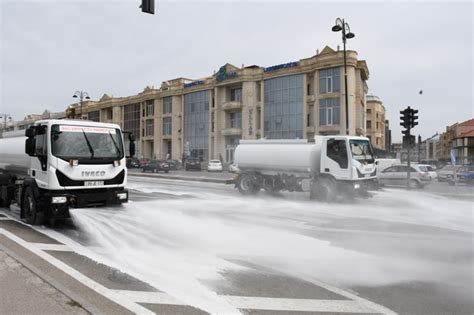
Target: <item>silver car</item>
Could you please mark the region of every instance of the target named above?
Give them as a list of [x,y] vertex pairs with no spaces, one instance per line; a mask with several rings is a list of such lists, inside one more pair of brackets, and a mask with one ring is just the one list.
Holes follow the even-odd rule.
[[[379,184],[386,186],[398,186],[407,187],[407,179],[408,165],[399,164],[401,165],[395,165],[387,168],[378,174],[377,177]],[[411,170],[409,186],[411,188],[421,188],[430,183],[431,182],[431,178],[425,166],[415,165],[410,166]]]

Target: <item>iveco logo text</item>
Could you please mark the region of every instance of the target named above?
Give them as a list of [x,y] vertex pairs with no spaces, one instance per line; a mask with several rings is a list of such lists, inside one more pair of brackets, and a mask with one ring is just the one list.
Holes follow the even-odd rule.
[[94,177],[105,176],[106,171],[83,171],[81,172],[83,177]]

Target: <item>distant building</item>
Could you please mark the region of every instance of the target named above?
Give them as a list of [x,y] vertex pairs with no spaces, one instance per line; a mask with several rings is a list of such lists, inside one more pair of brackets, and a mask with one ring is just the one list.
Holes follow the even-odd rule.
[[439,161],[446,163],[450,163],[450,153],[453,148],[455,151],[457,164],[463,165],[470,164],[474,164],[474,118],[460,123],[456,123],[450,126],[446,127],[446,131],[440,135],[439,140],[436,144],[436,154]]
[[63,112],[55,112],[53,113],[46,110],[41,114],[29,114],[22,119],[24,120],[16,121],[11,120],[5,124],[0,125],[0,135],[7,131],[22,130],[26,129],[36,121],[44,119],[64,119],[67,115]]
[[386,110],[380,98],[372,95],[368,95],[366,99],[366,135],[371,141],[373,147],[379,150],[388,151],[390,147],[386,147],[386,128],[387,130],[385,115]]

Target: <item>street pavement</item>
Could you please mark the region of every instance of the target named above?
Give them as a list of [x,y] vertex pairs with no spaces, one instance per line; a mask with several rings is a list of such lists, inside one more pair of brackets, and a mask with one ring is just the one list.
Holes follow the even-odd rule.
[[[229,313],[231,309],[246,314],[471,314],[474,310],[472,298],[473,235],[472,204],[442,197],[430,194],[431,190],[410,192],[399,189],[387,189],[370,199],[347,204],[333,205],[308,202],[306,195],[285,193],[272,197],[261,194],[254,198],[242,198],[234,188],[221,182],[189,181],[172,178],[155,178],[155,174],[145,177],[129,176],[130,203],[114,216],[98,209],[83,212],[72,220],[53,227],[30,227],[20,222],[18,208],[0,210],[0,246],[1,314],[52,314],[88,313],[119,314],[140,313],[181,314]],[[176,284],[166,283],[166,273],[189,286],[186,269],[173,275],[172,264],[181,263],[198,266],[214,253],[232,265],[218,272],[220,276],[200,281],[203,287],[201,293],[215,292],[215,296],[205,297],[217,303],[206,307],[189,297],[196,297],[175,292]],[[116,253],[104,245],[108,239],[119,243],[139,239],[156,232],[158,242],[162,241],[164,246],[151,246],[156,253],[126,252],[127,247],[111,247],[124,251]],[[144,275],[146,266],[149,258],[160,266],[148,278]],[[179,256],[187,246],[201,252],[203,256]],[[203,178],[225,179],[226,173],[209,175],[205,172],[196,172]],[[175,215],[182,221],[191,220],[199,229],[183,225],[167,215]],[[166,263],[168,252],[189,260]],[[94,231],[81,230],[83,222],[93,225]],[[117,225],[109,237],[105,231],[113,224]],[[223,244],[207,239],[221,236]],[[432,191],[448,191],[441,184]],[[467,196],[470,187],[462,187],[461,193]],[[216,236],[212,230],[216,224],[221,234]],[[224,248],[234,246],[231,256]],[[171,223],[176,225],[176,230],[165,228]],[[180,251],[162,251],[176,246]],[[142,244],[133,242],[133,246],[142,249]],[[134,212],[140,221],[133,221]]]

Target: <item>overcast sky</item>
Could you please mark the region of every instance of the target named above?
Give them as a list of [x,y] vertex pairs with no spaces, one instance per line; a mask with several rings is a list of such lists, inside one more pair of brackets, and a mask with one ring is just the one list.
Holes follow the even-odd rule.
[[446,125],[473,118],[473,5],[471,1],[459,2],[392,2],[387,4],[371,1],[330,2],[318,1],[297,2],[293,1],[248,1],[242,2],[156,1],[156,15],[143,14],[138,8],[140,0],[99,1],[43,1],[1,0],[1,93],[0,113],[9,113],[16,121],[31,113],[41,113],[45,110],[62,111],[75,100],[71,97],[76,90],[86,90],[95,101],[105,93],[118,97],[136,94],[149,84],[159,88],[162,81],[179,77],[198,78],[210,75],[224,63],[268,66],[310,57],[327,45],[335,48],[341,44],[340,34],[331,32],[336,17],[344,17],[357,37],[348,41],[348,49],[357,50],[359,58],[367,61],[370,73],[369,93],[380,97],[385,105],[395,141],[400,140],[399,110],[409,105],[419,109],[420,123],[413,132],[425,138],[445,130]]

